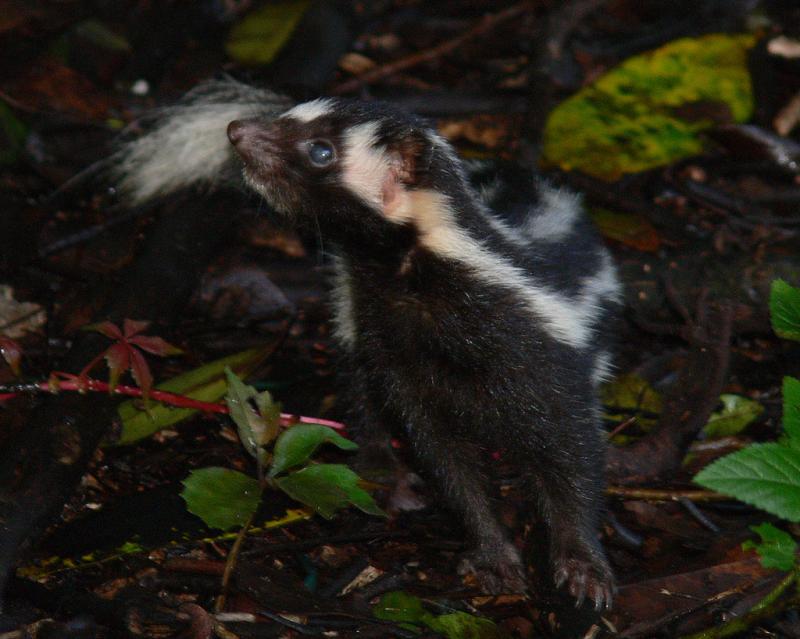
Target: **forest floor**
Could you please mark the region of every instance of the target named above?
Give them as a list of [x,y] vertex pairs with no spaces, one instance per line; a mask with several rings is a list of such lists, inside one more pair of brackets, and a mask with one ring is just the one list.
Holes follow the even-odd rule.
[[[800,286],[800,143],[791,137],[800,115],[800,14],[792,3],[701,0],[673,2],[617,0],[330,3],[286,2],[255,27],[254,41],[236,30],[260,3],[207,1],[179,3],[0,0],[0,302],[0,334],[21,348],[21,376],[0,360],[0,461],[0,570],[9,572],[0,619],[0,637],[154,637],[681,637],[720,627],[733,619],[745,620],[739,636],[800,638],[800,599],[777,590],[788,573],[767,567],[742,543],[755,537],[750,527],[769,521],[798,537],[798,527],[738,501],[703,489],[691,479],[716,457],[780,436],[783,377],[800,375],[800,345],[775,336],[768,316],[770,284],[779,278]],[[115,411],[119,399],[103,393],[14,394],[15,383],[48,380],[58,369],[76,374],[110,343],[80,327],[108,318],[153,320],[146,332],[181,347],[182,357],[147,357],[156,384],[245,349],[260,349],[246,377],[259,390],[268,389],[288,414],[343,421],[326,290],[330,267],[318,237],[301,237],[262,214],[266,206],[238,192],[190,193],[129,210],[102,165],[118,135],[137,136],[148,109],[172,102],[199,82],[222,72],[272,87],[298,99],[330,94],[389,100],[428,117],[469,158],[538,160],[549,179],[579,192],[617,262],[625,288],[625,311],[617,327],[616,378],[604,388],[604,421],[612,442],[607,512],[600,531],[619,585],[612,610],[578,609],[542,577],[540,527],[527,519],[515,478],[496,455],[498,509],[532,567],[531,593],[487,596],[455,569],[467,541],[445,506],[422,484],[408,488],[425,508],[378,518],[350,507],[325,520],[278,491],[268,492],[230,561],[237,534],[207,527],[186,509],[181,482],[194,470],[211,466],[257,472],[229,417],[202,411],[125,446],[112,443],[129,428]],[[559,147],[557,108],[579,90],[591,90],[619,65],[684,38],[703,54],[721,51],[682,101],[663,100],[659,74],[623,112],[632,118],[585,140],[579,128],[590,107],[558,112],[576,133]],[[679,117],[689,133],[658,131],[649,114]],[[353,454],[325,449],[321,459],[347,464]],[[0,351],[10,362],[12,343],[0,341]],[[380,504],[389,486],[373,486]],[[676,53],[671,63],[696,68]],[[90,375],[106,380],[103,362]]]

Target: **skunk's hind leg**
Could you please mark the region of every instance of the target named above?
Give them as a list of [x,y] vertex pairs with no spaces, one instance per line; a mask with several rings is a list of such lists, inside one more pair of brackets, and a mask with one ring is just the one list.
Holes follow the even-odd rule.
[[[550,567],[554,584],[557,588],[564,587],[575,599],[578,606],[587,598],[599,610],[611,606],[614,587],[613,573],[597,536],[604,497],[604,441],[594,425],[583,425],[587,427],[568,441],[557,436],[551,446],[543,447],[525,444],[517,449],[516,456],[522,472],[524,483],[547,529]],[[569,426],[563,425],[565,429],[581,427],[573,421]]]
[[421,471],[438,489],[445,503],[460,519],[473,546],[459,566],[459,573],[473,572],[484,592],[492,594],[525,592],[527,588],[526,571],[519,553],[494,513],[488,491],[490,483],[483,470],[487,452],[468,440],[453,434],[451,430],[432,419],[420,419],[407,420],[407,426],[417,463]]

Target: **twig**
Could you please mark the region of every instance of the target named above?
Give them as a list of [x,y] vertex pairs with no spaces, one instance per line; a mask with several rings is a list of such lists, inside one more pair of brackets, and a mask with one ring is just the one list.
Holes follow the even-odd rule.
[[255,513],[252,513],[240,530],[235,540],[227,557],[221,583],[221,591],[215,602],[214,611],[218,613],[224,610],[229,583],[239,557],[241,548],[248,531],[254,519]]
[[622,498],[649,501],[679,501],[688,500],[692,502],[710,502],[731,500],[731,497],[710,491],[702,490],[670,490],[639,488],[630,488],[622,486],[608,486],[605,493],[609,495]]
[[437,59],[457,49],[466,42],[487,33],[499,25],[512,19],[533,8],[533,3],[528,0],[524,0],[498,13],[485,16],[471,28],[462,34],[428,49],[421,51],[377,67],[361,75],[346,81],[335,87],[332,92],[337,95],[352,92],[363,86],[396,74],[423,63]]
[[693,501],[684,496],[679,498],[679,502],[698,522],[709,530],[715,533],[720,533],[720,528],[715,524],[697,507]]
[[607,521],[618,536],[618,539],[631,548],[640,549],[644,543],[644,538],[640,535],[631,530],[622,524],[615,516],[612,511],[608,510],[605,515]]
[[243,553],[247,556],[252,555],[262,556],[270,553],[287,552],[300,552],[310,550],[323,545],[345,544],[359,542],[371,542],[388,539],[402,539],[410,536],[412,531],[404,530],[395,530],[391,531],[381,530],[327,536],[294,541],[262,544],[256,549]]
[[616,426],[613,430],[609,432],[607,437],[610,440],[625,430],[637,421],[637,415],[633,415],[622,422]]
[[[141,388],[125,385],[117,385],[112,389],[108,383],[91,378],[85,378],[79,379],[60,380],[6,385],[0,386],[0,401],[7,400],[21,393],[47,393],[56,394],[61,391],[76,391],[83,394],[88,391],[105,393],[141,398],[142,394]],[[208,413],[228,414],[228,408],[226,404],[197,400],[190,397],[156,389],[151,389],[149,398],[175,407],[192,409]],[[296,423],[316,424],[330,427],[339,430],[346,430],[345,425],[340,422],[325,419],[285,413],[280,413],[281,425],[287,426]]]
[[286,618],[279,614],[264,610],[259,610],[257,614],[268,618],[302,635],[313,636],[319,636],[323,634],[323,631],[318,629],[309,627],[308,625],[296,622]]
[[797,586],[800,575],[800,567],[794,567],[779,584],[745,614],[713,628],[690,635],[685,635],[680,639],[720,639],[736,635],[748,629],[758,621],[772,616],[789,606],[800,604],[800,589],[791,597],[782,601],[778,601],[785,592],[792,586]]

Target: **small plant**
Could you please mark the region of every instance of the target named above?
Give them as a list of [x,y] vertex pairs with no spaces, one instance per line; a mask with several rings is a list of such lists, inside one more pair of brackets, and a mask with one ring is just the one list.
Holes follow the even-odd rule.
[[79,374],[80,379],[87,379],[88,373],[104,358],[109,368],[109,385],[112,392],[115,388],[122,374],[129,369],[142,393],[143,399],[147,402],[153,381],[152,373],[142,351],[161,357],[182,354],[180,349],[170,344],[160,337],[141,334],[150,325],[150,321],[143,321],[124,319],[122,329],[112,322],[106,321],[84,327],[85,330],[98,332],[115,342],[89,362]]
[[185,481],[182,495],[190,511],[205,521],[207,525],[225,530],[233,527],[246,525],[258,507],[262,493],[267,488],[280,489],[293,499],[310,507],[325,518],[330,518],[340,509],[352,505],[369,514],[386,516],[362,486],[359,476],[345,465],[317,463],[310,458],[320,446],[327,443],[348,451],[356,450],[357,445],[325,425],[300,423],[285,428],[281,426],[280,406],[273,401],[268,391],[260,392],[244,383],[229,369],[225,369],[229,387],[226,399],[231,417],[236,424],[243,447],[256,460],[259,478],[253,478],[235,470],[217,467],[194,470]]
[[[697,474],[695,481],[702,486],[734,497],[791,522],[800,522],[800,380],[788,376],[783,379],[783,433],[778,441],[755,444],[717,460]],[[781,280],[772,282],[770,298],[770,316],[775,333],[784,338],[800,341],[800,290]],[[795,556],[798,543],[789,535],[769,523],[752,528],[763,539],[758,543],[747,541],[744,548],[756,550],[764,566],[788,570],[799,565]]]

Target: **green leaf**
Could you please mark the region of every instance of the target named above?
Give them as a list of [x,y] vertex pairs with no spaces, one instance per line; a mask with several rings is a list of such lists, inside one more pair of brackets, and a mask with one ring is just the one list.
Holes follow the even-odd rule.
[[257,509],[261,498],[261,490],[257,480],[237,471],[220,467],[209,467],[193,471],[183,482],[184,489],[180,494],[186,502],[188,510],[200,518],[210,527],[226,530],[245,524]]
[[[272,441],[277,435],[279,427],[280,408],[275,405],[268,391],[260,393],[253,387],[245,384],[232,372],[230,368],[226,366],[225,373],[228,383],[228,391],[225,398],[231,417],[236,424],[241,442],[248,453],[262,466],[268,461],[268,454],[263,447]],[[255,401],[266,411],[268,418],[255,408],[251,401]]]
[[354,450],[358,448],[356,443],[339,435],[336,431],[326,426],[311,424],[297,424],[286,430],[279,436],[274,449],[274,456],[269,475],[273,477],[288,469],[302,464],[307,461],[320,445],[324,443],[331,443],[343,450]]
[[426,624],[430,629],[443,635],[448,639],[502,639],[507,636],[496,624],[488,619],[479,617],[460,611],[437,616],[430,619]]
[[748,120],[754,108],[746,54],[755,41],[753,36],[712,34],[701,37],[676,40],[653,51],[630,58],[558,106],[549,116],[544,133],[543,156],[545,164],[567,170],[578,170],[601,179],[616,180],[623,174],[642,171],[699,153],[703,147],[699,132],[714,124],[714,120],[732,119],[739,122]]
[[786,532],[768,523],[764,523],[758,526],[752,526],[751,529],[761,537],[761,542],[757,543],[751,540],[746,541],[741,545],[744,550],[755,550],[761,559],[761,564],[766,568],[775,568],[781,570],[790,570],[795,564],[795,555],[797,548],[797,542]]
[[800,380],[789,376],[783,378],[782,392],[783,400],[783,423],[784,433],[790,445],[796,448],[800,448]]
[[424,619],[432,615],[425,610],[420,599],[403,591],[390,591],[381,596],[380,600],[373,607],[372,612],[375,617],[379,619],[401,623],[415,623],[419,624],[424,623]]
[[663,402],[660,394],[652,388],[646,380],[634,374],[626,374],[616,378],[613,382],[605,385],[601,388],[601,398],[604,405],[608,419],[616,421],[622,421],[634,415],[638,423],[646,430],[654,426],[663,408]]
[[771,284],[769,306],[772,325],[774,332],[782,338],[800,341],[800,288],[792,286],[782,279],[776,279]]
[[800,521],[800,450],[775,443],[753,444],[747,448],[721,458],[705,468],[695,476],[694,481],[705,487],[733,497],[790,521]]
[[736,435],[742,431],[762,414],[765,409],[759,403],[742,396],[731,394],[723,394],[719,397],[723,405],[722,409],[711,414],[709,420],[703,429],[707,438],[714,439]]
[[283,477],[274,480],[277,485],[293,499],[309,506],[325,518],[331,518],[336,511],[351,504],[366,513],[379,516],[386,516],[367,492],[358,486],[360,477],[347,466],[336,464],[320,464],[307,467]]
[[28,130],[26,125],[16,117],[13,111],[4,101],[0,100],[0,166],[6,166],[15,164],[27,136]]
[[408,624],[425,625],[448,639],[502,639],[507,636],[490,620],[459,611],[436,616],[425,610],[420,599],[402,591],[395,591],[384,594],[372,610],[374,616],[379,619],[395,622],[412,629],[417,628]]
[[[224,375],[224,368],[229,367],[239,375],[244,376],[256,368],[272,350],[268,346],[244,351],[209,363],[196,369],[187,372],[156,386],[157,389],[187,396],[200,401],[211,402],[219,401],[226,393],[227,385]],[[147,412],[140,409],[137,403],[128,400],[118,406],[118,413],[122,423],[120,439],[110,445],[122,445],[134,442],[190,417],[198,412],[194,409],[175,408],[159,403],[151,405]]]
[[226,44],[226,51],[230,57],[241,63],[251,65],[265,65],[271,62],[275,56],[288,40],[309,5],[309,0],[292,0],[294,1],[269,3],[250,13],[231,29]]

